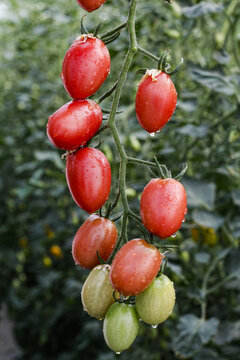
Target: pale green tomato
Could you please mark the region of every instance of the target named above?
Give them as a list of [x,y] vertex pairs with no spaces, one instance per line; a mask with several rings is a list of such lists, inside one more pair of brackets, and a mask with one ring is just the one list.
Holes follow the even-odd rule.
[[114,290],[111,285],[109,279],[109,275],[110,265],[98,265],[91,271],[86,280],[83,286],[81,294],[82,302],[84,309],[89,315],[98,319],[103,319],[105,316],[110,306],[114,301],[113,294]]
[[115,302],[116,303],[112,304],[107,313],[104,321],[103,330],[105,340],[110,349],[117,353],[120,353],[124,350],[128,349],[131,345],[135,339],[137,335],[139,327],[139,323],[137,314],[135,308],[133,305]]
[[175,301],[175,292],[173,284],[168,277],[162,274],[158,278],[157,276],[145,291],[136,296],[136,308],[140,318],[146,323],[155,326],[165,321],[171,314],[174,307]]

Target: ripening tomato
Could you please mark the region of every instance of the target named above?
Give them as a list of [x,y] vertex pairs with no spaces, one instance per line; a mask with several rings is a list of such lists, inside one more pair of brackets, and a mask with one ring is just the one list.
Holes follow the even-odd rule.
[[[153,71],[148,71],[150,75],[146,74],[140,82],[138,88],[135,105],[137,118],[140,124],[144,129],[150,133],[153,133],[162,129],[171,118],[175,110],[177,102],[177,93],[174,85],[170,78],[170,76],[163,72],[159,71]],[[151,72],[154,74],[151,76]]]
[[137,335],[139,327],[139,323],[137,314],[135,308],[133,305],[115,302],[115,303],[111,305],[107,313],[104,321],[103,330],[104,337],[107,344],[110,349],[117,353],[119,353],[129,348],[135,339]]
[[144,239],[133,239],[125,244],[116,255],[112,263],[110,274],[110,280],[114,288],[120,293],[127,296],[132,296],[140,293],[148,286],[157,274],[161,266],[162,256],[155,246],[148,244]]
[[76,0],[79,5],[85,10],[89,12],[91,12],[98,9],[100,7],[107,1],[105,0]]
[[99,265],[93,269],[90,273],[85,281],[81,292],[81,296],[82,302],[84,309],[89,315],[98,319],[103,319],[105,316],[110,306],[114,301],[113,293],[114,291],[110,283],[109,278],[109,273],[110,265]]
[[52,144],[61,149],[68,150],[72,150],[85,145],[95,134],[101,125],[102,121],[102,112],[100,106],[91,100],[74,100],[64,105],[53,114],[49,118],[47,126],[47,135]]
[[72,253],[75,263],[81,267],[91,269],[100,263],[97,255],[97,251],[102,259],[106,261],[109,257],[115,245],[117,238],[117,229],[115,225],[111,220],[104,218],[100,217],[96,214],[92,214],[84,223],[79,229],[74,239],[72,246]]
[[140,203],[140,207],[142,222],[149,232],[163,239],[173,235],[180,228],[185,216],[187,212],[187,196],[183,185],[178,181],[171,178],[165,179],[161,179],[152,179],[143,190]]
[[140,294],[136,296],[136,307],[138,314],[142,320],[146,323],[154,326],[159,324],[165,321],[171,314],[174,307],[175,301],[175,292],[173,284],[168,277],[162,274],[158,277],[156,277],[149,287]]
[[67,52],[64,58],[61,77],[62,77],[63,83],[66,90],[72,98],[81,100],[90,96],[98,90],[107,77],[110,71],[110,57],[109,52],[105,44],[100,39],[87,35],[82,35],[75,41],[73,43]]
[[78,150],[67,157],[66,172],[67,183],[72,196],[78,206],[89,213],[92,213],[101,208],[108,198],[109,196],[111,185],[111,170],[110,165],[105,155],[100,150],[86,147]]

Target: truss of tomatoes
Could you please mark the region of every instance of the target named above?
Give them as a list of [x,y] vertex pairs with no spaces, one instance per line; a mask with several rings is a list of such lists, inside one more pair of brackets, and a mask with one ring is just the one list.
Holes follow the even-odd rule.
[[[74,41],[64,57],[61,76],[66,90],[73,100],[64,105],[50,117],[47,126],[47,135],[52,144],[58,148],[67,150],[66,175],[67,182],[71,195],[78,206],[90,214],[88,218],[76,233],[72,247],[73,259],[77,265],[91,270],[83,286],[81,294],[83,306],[90,316],[100,319],[104,319],[103,330],[105,340],[110,349],[117,353],[127,350],[137,336],[140,319],[154,327],[163,322],[170,316],[175,304],[175,293],[173,284],[168,277],[160,272],[163,256],[155,246],[140,238],[130,240],[118,251],[111,264],[101,264],[101,261],[107,262],[117,242],[118,232],[114,222],[95,213],[103,206],[108,199],[111,187],[111,167],[105,155],[99,150],[87,146],[88,141],[96,134],[102,123],[103,116],[99,104],[87,98],[98,90],[110,72],[110,56],[106,45],[99,39],[90,35],[82,35]],[[140,210],[142,222],[148,231],[161,239],[171,236],[179,229],[187,212],[187,201],[185,189],[180,182],[169,177],[152,179],[144,189],[141,197]],[[159,70],[148,70],[140,82],[136,96],[136,110],[137,118],[141,126],[150,133],[160,130],[170,119],[176,107],[177,93],[169,75]],[[86,11],[93,11],[105,1],[90,1],[76,0]]]

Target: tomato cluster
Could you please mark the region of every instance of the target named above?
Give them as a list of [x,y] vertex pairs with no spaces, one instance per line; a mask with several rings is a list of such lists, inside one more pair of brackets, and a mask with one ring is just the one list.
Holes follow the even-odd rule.
[[[185,190],[180,182],[172,178],[167,169],[166,176],[161,171],[161,165],[156,161],[156,166],[162,176],[151,180],[144,189],[141,198],[140,211],[142,223],[151,235],[146,239],[137,238],[128,241],[117,251],[122,239],[114,222],[109,217],[112,207],[104,216],[95,213],[105,204],[109,196],[111,187],[111,167],[105,155],[98,149],[89,147],[88,143],[98,131],[102,123],[103,117],[99,104],[88,98],[98,90],[106,79],[110,71],[110,55],[104,42],[91,34],[78,36],[64,56],[61,76],[65,89],[73,99],[56,111],[49,119],[47,126],[47,134],[51,143],[59,149],[67,150],[66,179],[72,197],[78,206],[90,214],[88,218],[76,233],[72,246],[73,259],[77,265],[91,270],[82,288],[81,296],[84,309],[90,315],[100,320],[104,319],[103,331],[105,340],[110,349],[118,353],[128,348],[137,336],[140,319],[154,327],[166,320],[172,312],[175,302],[175,290],[171,281],[161,270],[163,255],[151,241],[153,234],[161,239],[172,236],[181,226],[187,212],[187,198]],[[160,131],[170,119],[176,107],[177,93],[169,75],[164,70],[147,70],[139,84],[136,96],[136,115],[141,126],[151,134]],[[101,6],[106,0],[77,0],[79,5],[90,12]],[[121,195],[125,196],[121,188]]]
[[[140,319],[153,327],[156,327],[163,322],[171,315],[175,302],[175,291],[172,283],[167,276],[159,273],[163,255],[159,252],[155,246],[148,244],[144,239],[133,239],[126,243],[120,250],[115,257],[111,266],[106,264],[98,265],[92,269],[83,286],[81,296],[84,309],[90,315],[100,320],[104,319],[103,330],[104,337],[107,344],[114,352],[119,353],[129,348],[135,339],[138,332]],[[78,236],[80,229],[75,238],[73,244],[73,255],[75,260],[79,265],[79,258],[76,252],[80,253],[85,247],[86,251],[81,253],[89,260],[92,259],[92,265],[97,260],[92,248],[102,250],[101,239],[99,244],[98,239],[98,234],[102,235],[102,230],[95,227],[95,233],[90,232],[92,236],[87,235],[87,241],[83,236],[78,243]],[[81,235],[83,235],[86,227],[93,220],[89,219],[82,225],[83,231]],[[108,241],[109,250],[111,248],[111,241]],[[90,239],[90,250],[87,246]]]

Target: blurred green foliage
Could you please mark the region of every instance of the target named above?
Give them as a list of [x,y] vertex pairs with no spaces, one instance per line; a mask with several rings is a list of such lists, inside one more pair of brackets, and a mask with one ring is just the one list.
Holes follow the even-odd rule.
[[[139,45],[158,55],[165,49],[171,50],[171,64],[176,64],[183,55],[185,61],[182,70],[173,77],[178,93],[178,106],[171,122],[153,138],[139,127],[134,110],[134,102],[139,76],[134,73],[141,67],[153,68],[155,64],[140,54],[136,56],[123,91],[117,123],[129,155],[151,160],[155,153],[175,174],[184,162],[188,163],[189,169],[183,181],[188,193],[189,212],[184,225],[175,238],[167,241],[180,246],[176,252],[169,254],[167,273],[176,284],[177,302],[172,317],[156,330],[141,323],[139,336],[129,351],[119,356],[123,359],[164,360],[183,358],[214,360],[239,360],[239,300],[240,254],[238,249],[240,233],[240,160],[240,143],[239,110],[240,94],[240,5],[238,0],[202,1],[195,0],[174,2],[172,6],[160,0],[139,1],[137,16],[137,30]],[[14,320],[16,337],[23,350],[21,359],[42,360],[51,359],[62,360],[89,359],[106,360],[115,359],[116,355],[109,351],[103,340],[102,323],[88,317],[82,310],[80,296],[81,286],[88,272],[76,268],[71,257],[71,244],[74,234],[87,215],[75,205],[68,192],[64,172],[64,162],[57,150],[50,145],[45,130],[48,116],[69,100],[60,80],[61,65],[64,54],[75,37],[79,34],[81,17],[84,13],[74,1],[32,0],[1,0],[0,7],[0,84],[1,89],[0,108],[1,129],[0,138],[0,164],[1,168],[0,191],[1,240],[0,247],[0,302],[6,302]],[[128,0],[108,0],[105,6],[84,19],[90,31],[105,17],[104,32],[126,20]],[[139,197],[150,176],[143,166],[129,165],[127,181],[129,199],[132,208],[139,212]],[[111,74],[95,98],[111,86],[117,78],[128,44],[127,34],[123,31],[119,39],[109,46],[112,60]],[[101,148],[109,158],[113,173],[112,192],[114,196],[118,170],[118,157],[112,139],[104,134]],[[129,224],[129,238],[140,235],[136,229],[136,223]],[[50,251],[53,244],[60,247],[60,253]],[[109,98],[103,107],[110,108]]]

